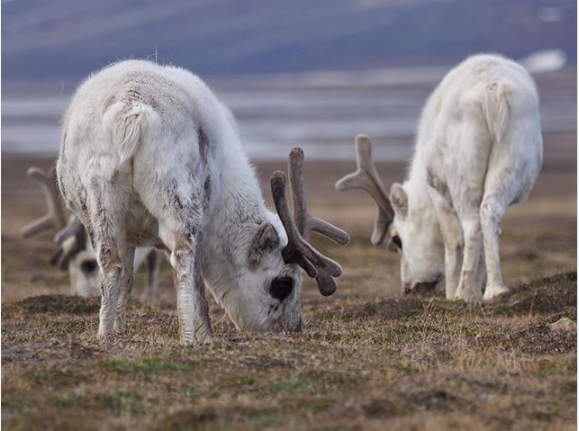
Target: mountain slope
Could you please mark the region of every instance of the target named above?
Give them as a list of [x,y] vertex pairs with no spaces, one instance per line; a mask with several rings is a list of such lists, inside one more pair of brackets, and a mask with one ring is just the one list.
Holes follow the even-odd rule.
[[496,51],[519,58],[539,49],[562,48],[573,64],[576,60],[576,3],[571,0],[552,1],[538,0],[413,0],[409,1],[377,0],[292,0],[208,0],[192,2],[181,0],[154,1],[82,0],[16,0],[2,4],[2,43],[3,78],[77,78],[120,58],[150,56],[157,52],[158,61],[178,63],[204,74],[220,75],[295,72],[315,70],[354,70],[397,65],[451,63],[471,53],[483,51]]

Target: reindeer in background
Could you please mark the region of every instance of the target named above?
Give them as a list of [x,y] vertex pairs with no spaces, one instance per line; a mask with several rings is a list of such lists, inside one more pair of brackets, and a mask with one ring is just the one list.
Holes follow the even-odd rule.
[[[497,55],[478,55],[469,58],[450,71],[428,99],[420,121],[414,156],[405,182],[393,184],[388,194],[373,164],[369,137],[361,134],[356,139],[357,171],[336,182],[336,188],[341,191],[357,188],[366,190],[379,206],[372,237],[372,244],[386,243],[389,249],[401,256],[401,280],[405,292],[423,292],[432,290],[445,277],[447,298],[471,301],[488,300],[507,291],[501,272],[499,249],[500,222],[508,206],[523,202],[528,198],[541,168],[543,151],[538,96],[533,80],[525,69],[513,61]],[[486,289],[482,289],[486,275]]]
[[[27,172],[27,176],[38,183],[43,193],[47,210],[46,214],[23,227],[21,232],[24,238],[30,238],[50,230],[55,231],[54,242],[57,246],[57,250],[51,258],[50,263],[60,269],[69,273],[71,293],[84,297],[100,296],[99,279],[99,269],[95,253],[88,239],[85,228],[79,220],[72,215],[68,216],[59,198],[56,183],[55,167],[53,166],[47,170],[36,167],[30,167]],[[145,283],[145,298],[150,304],[158,301],[158,290],[161,259],[161,252],[148,248],[140,248],[136,250],[134,268],[135,273],[146,259],[148,268]]]

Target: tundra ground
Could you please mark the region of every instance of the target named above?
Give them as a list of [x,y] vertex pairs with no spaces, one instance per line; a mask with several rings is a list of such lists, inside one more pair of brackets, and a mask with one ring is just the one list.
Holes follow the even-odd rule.
[[[302,301],[306,327],[302,334],[250,334],[237,332],[219,307],[210,301],[216,339],[211,347],[195,350],[179,347],[170,268],[164,262],[160,302],[152,307],[139,300],[143,282],[142,272],[137,278],[134,299],[129,307],[128,332],[105,349],[97,342],[98,300],[70,296],[67,275],[47,264],[52,248],[50,234],[26,241],[17,234],[22,225],[43,213],[41,195],[23,174],[30,163],[46,166],[49,160],[2,157],[2,425],[12,430],[148,429],[152,430],[307,429],[404,429],[430,430],[447,429],[576,429],[576,330],[553,331],[549,325],[565,316],[576,322],[576,134],[546,135],[546,164],[528,204],[510,209],[504,220],[501,255],[509,293],[488,304],[476,305],[445,301],[440,295],[427,298],[400,295],[396,255],[368,244],[375,209],[364,193],[337,194],[332,183],[353,167],[353,163],[306,163],[306,182],[311,211],[351,231],[353,243],[345,249],[322,242],[315,245],[343,264],[345,271],[334,297],[321,298],[313,282],[305,282]],[[378,167],[386,183],[403,178],[403,165],[384,163]],[[284,164],[269,163],[257,166],[267,195],[269,173]]]

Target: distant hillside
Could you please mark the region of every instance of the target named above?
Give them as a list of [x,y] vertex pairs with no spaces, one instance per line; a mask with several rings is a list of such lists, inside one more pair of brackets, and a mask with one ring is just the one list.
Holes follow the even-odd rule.
[[482,51],[496,51],[518,58],[540,49],[562,49],[571,63],[576,64],[576,2],[572,0],[402,0],[206,0],[202,1],[172,0],[159,1],[119,0],[15,0],[2,3],[2,77],[10,79],[75,79],[119,58],[145,57],[158,51],[158,61],[176,63],[207,75],[262,74],[319,70],[355,70],[381,67],[452,63],[469,54]]

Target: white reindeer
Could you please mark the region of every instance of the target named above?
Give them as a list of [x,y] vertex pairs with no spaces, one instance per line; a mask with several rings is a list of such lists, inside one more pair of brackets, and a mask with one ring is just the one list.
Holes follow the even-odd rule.
[[303,192],[302,175],[303,152],[297,148],[290,154],[290,171],[296,220],[291,217],[285,197],[286,175],[279,171],[272,175],[272,190],[279,217],[266,209],[255,174],[243,150],[232,115],[199,78],[183,69],[137,60],[116,63],[90,77],[76,92],[64,120],[62,145],[57,167],[58,184],[66,203],[87,228],[101,268],[100,280],[102,296],[98,336],[105,339],[125,327],[126,305],[132,282],[131,268],[135,246],[154,246],[168,250],[174,274],[181,343],[187,345],[210,342],[212,335],[204,289],[205,283],[239,329],[301,331],[302,323],[300,304],[301,277],[299,266],[318,281],[319,291],[328,296],[336,287],[332,277],[340,277],[342,270],[337,263],[321,255],[306,242],[310,231],[317,231],[344,245],[350,239],[345,232],[307,214]]
[[[486,287],[483,299],[490,299],[506,291],[500,267],[499,245],[500,221],[509,205],[526,201],[542,165],[542,140],[540,124],[538,96],[533,80],[521,66],[499,55],[478,55],[469,58],[449,72],[427,101],[420,122],[414,156],[407,179],[403,185],[394,182],[388,197],[372,162],[370,140],[361,134],[356,140],[358,171],[335,183],[338,190],[361,188],[369,192],[379,206],[372,239],[373,244],[380,244],[386,239],[389,248],[400,253],[402,286],[406,292],[420,292],[433,289],[445,275],[446,297],[474,301],[481,300],[486,267]],[[484,241],[484,254],[481,265],[481,245]]]
[[[55,231],[54,241],[57,246],[57,250],[50,260],[51,264],[69,273],[71,293],[84,297],[100,296],[98,269],[98,265],[95,252],[87,239],[86,230],[77,218],[73,216],[67,217],[59,199],[54,166],[47,171],[38,167],[33,166],[28,169],[27,174],[30,178],[39,184],[43,193],[48,213],[22,227],[22,234],[24,238],[29,238],[48,230]],[[157,303],[161,257],[160,252],[150,248],[138,248],[135,253],[134,271],[137,271],[143,262],[147,262],[147,272],[145,280],[145,299],[150,303]]]

